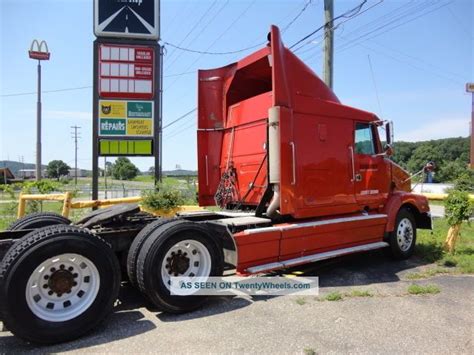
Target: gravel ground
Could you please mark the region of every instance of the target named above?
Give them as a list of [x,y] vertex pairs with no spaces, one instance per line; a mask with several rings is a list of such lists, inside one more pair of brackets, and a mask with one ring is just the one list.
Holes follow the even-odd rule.
[[[285,271],[290,274],[301,270],[305,276],[320,276],[320,297],[309,296],[298,298],[294,296],[215,298],[205,307],[198,311],[182,315],[169,315],[147,310],[139,293],[128,287],[123,287],[120,304],[113,315],[100,327],[87,336],[73,342],[45,347],[39,347],[25,343],[6,332],[0,332],[0,353],[24,352],[125,353],[267,353],[271,354],[296,353],[304,354],[325,353],[388,353],[473,354],[474,277],[469,275],[440,275],[428,279],[413,281],[406,279],[407,273],[418,272],[431,266],[416,260],[397,262],[389,260],[380,252],[373,252]],[[441,290],[440,294],[422,295],[409,295],[406,288],[413,283],[438,285]],[[322,300],[328,293],[337,291],[344,295],[354,289],[371,291],[373,297],[345,297],[339,301]]]

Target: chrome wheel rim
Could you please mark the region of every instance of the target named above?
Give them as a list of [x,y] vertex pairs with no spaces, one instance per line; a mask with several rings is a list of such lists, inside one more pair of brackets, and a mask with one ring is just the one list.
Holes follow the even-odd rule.
[[52,322],[63,322],[77,317],[83,313],[89,308],[96,298],[100,287],[100,275],[94,263],[87,258],[81,255],[72,253],[68,253],[52,257],[41,263],[33,272],[27,282],[25,295],[27,303],[31,311],[38,317],[44,320]]
[[408,218],[403,218],[399,223],[397,229],[397,242],[400,249],[405,252],[405,251],[409,250],[413,243],[414,231],[412,223]]
[[209,276],[211,271],[211,257],[207,248],[200,241],[189,239],[178,242],[168,250],[163,260],[161,270],[161,276],[164,284],[169,290],[171,283],[171,277],[189,277],[191,281],[198,277],[200,278]]

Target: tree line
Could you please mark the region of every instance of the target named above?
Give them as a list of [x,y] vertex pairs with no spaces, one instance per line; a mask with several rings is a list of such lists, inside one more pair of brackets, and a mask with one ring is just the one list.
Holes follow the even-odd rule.
[[427,162],[431,161],[435,163],[434,178],[434,182],[453,182],[464,175],[468,175],[474,180],[474,172],[468,168],[470,156],[470,137],[449,138],[418,142],[405,142],[401,141],[394,144],[394,153],[391,159],[413,174],[423,169]]

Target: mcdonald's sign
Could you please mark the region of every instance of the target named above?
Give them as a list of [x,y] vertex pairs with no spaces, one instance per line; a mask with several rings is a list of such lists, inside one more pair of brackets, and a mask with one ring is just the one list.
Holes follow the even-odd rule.
[[[47,43],[43,40],[40,42],[38,40],[34,39],[30,47],[29,53],[29,57],[32,59],[43,60],[49,60],[50,58],[50,53],[48,49]],[[43,48],[44,45],[44,50]]]

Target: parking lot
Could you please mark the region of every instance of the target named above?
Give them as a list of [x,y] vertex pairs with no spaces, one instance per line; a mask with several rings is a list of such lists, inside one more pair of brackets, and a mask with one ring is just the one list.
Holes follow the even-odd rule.
[[[100,352],[129,353],[169,352],[178,353],[301,353],[307,354],[324,353],[447,353],[464,354],[473,353],[473,343],[474,277],[466,275],[452,275],[446,274],[415,281],[409,279],[410,274],[423,271],[432,266],[415,259],[399,262],[388,259],[383,252],[373,252],[288,270],[283,273],[320,277],[320,296],[243,297],[213,298],[204,308],[192,313],[180,315],[168,315],[147,308],[139,293],[129,287],[124,286],[115,312],[102,326],[83,338],[72,342],[50,346],[40,347],[24,343],[7,332],[0,333],[0,349],[4,352],[66,352],[83,353]],[[412,295],[407,292],[408,287],[413,283],[421,285],[433,284],[439,286],[440,292],[436,294]],[[330,301],[328,295],[339,295],[342,300]]]

